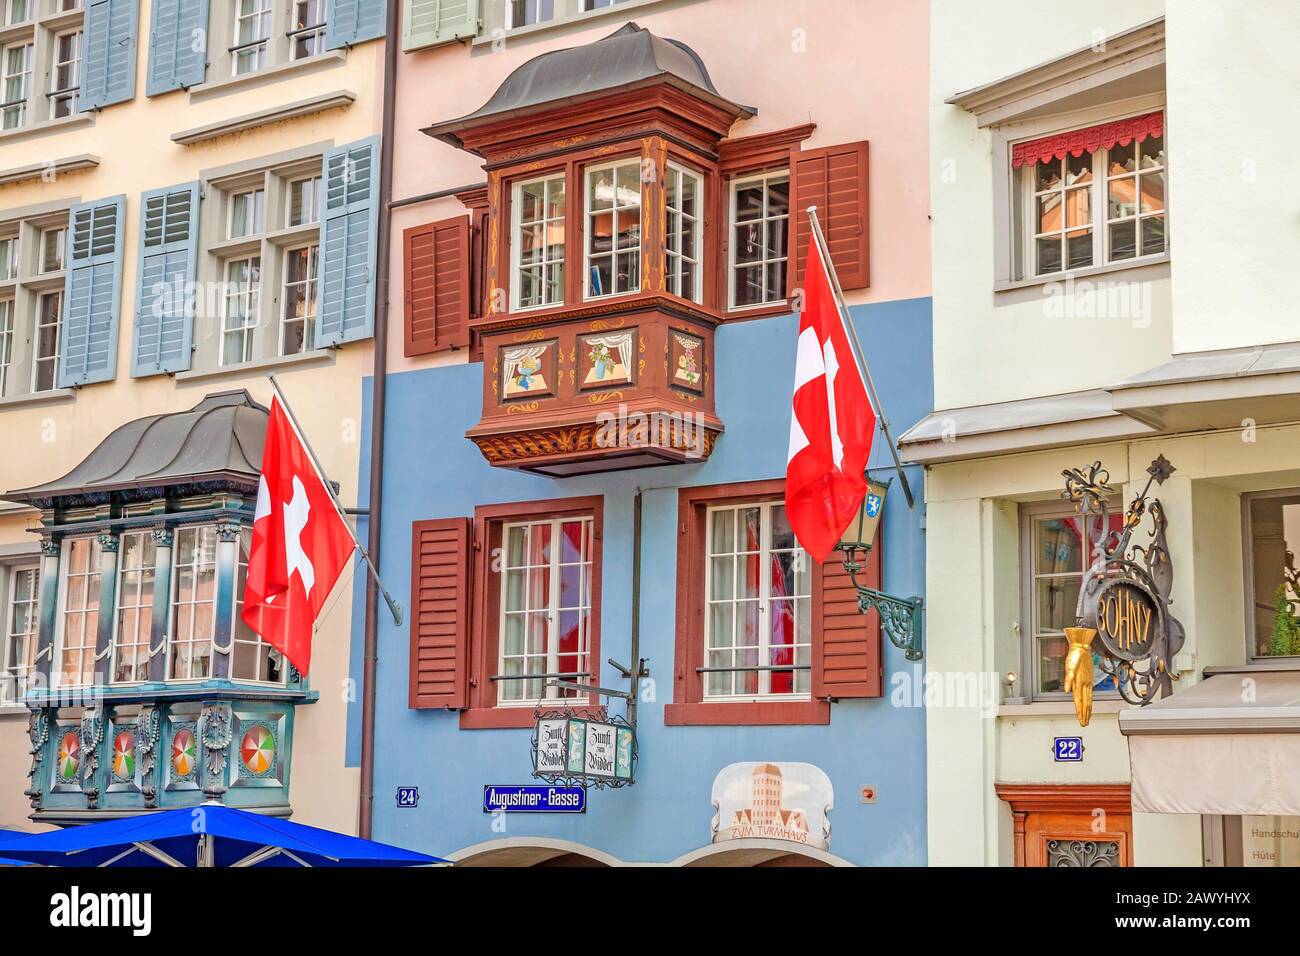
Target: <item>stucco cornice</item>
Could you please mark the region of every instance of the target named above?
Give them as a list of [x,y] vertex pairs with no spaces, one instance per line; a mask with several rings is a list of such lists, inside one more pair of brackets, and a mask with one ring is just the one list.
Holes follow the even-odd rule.
[[1164,63],[1165,55],[1165,23],[1161,17],[1108,37],[1099,42],[991,82],[953,95],[944,101],[973,113],[981,127],[1007,122],[1052,100],[1064,98]]

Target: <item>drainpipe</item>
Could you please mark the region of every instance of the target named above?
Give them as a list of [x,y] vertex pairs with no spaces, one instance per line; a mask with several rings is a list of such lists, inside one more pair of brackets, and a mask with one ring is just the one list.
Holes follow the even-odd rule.
[[[384,43],[384,63],[380,178],[378,204],[378,245],[376,259],[374,357],[372,397],[368,532],[367,549],[377,570],[380,564],[388,326],[391,199],[397,75],[397,62],[400,55],[401,5],[393,0],[388,1]],[[374,749],[377,667],[377,639],[379,594],[373,577],[368,577],[365,599],[361,745],[358,820],[358,835],[365,840],[371,838],[374,791]]]

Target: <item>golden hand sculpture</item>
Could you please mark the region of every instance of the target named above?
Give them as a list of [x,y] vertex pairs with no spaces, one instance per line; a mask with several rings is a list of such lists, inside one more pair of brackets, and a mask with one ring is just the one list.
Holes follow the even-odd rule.
[[1097,633],[1094,628],[1072,627],[1064,630],[1070,645],[1065,661],[1065,673],[1064,690],[1072,692],[1078,721],[1081,727],[1085,727],[1089,724],[1092,712],[1093,668],[1091,645]]

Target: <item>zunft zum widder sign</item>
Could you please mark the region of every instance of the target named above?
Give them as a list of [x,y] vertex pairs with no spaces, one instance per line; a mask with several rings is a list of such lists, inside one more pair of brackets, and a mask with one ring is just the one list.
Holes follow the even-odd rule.
[[599,788],[627,786],[633,784],[636,759],[635,729],[617,718],[598,720],[581,717],[565,711],[541,712],[535,724],[533,739],[533,776],[554,784]]

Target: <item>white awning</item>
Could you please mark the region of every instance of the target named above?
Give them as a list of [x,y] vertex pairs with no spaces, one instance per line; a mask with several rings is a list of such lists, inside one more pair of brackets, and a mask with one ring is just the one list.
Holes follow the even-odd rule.
[[1128,737],[1132,775],[1132,807],[1137,812],[1245,815],[1300,815],[1300,671],[1243,670],[1213,674],[1199,684],[1144,707],[1120,712],[1120,731]]

